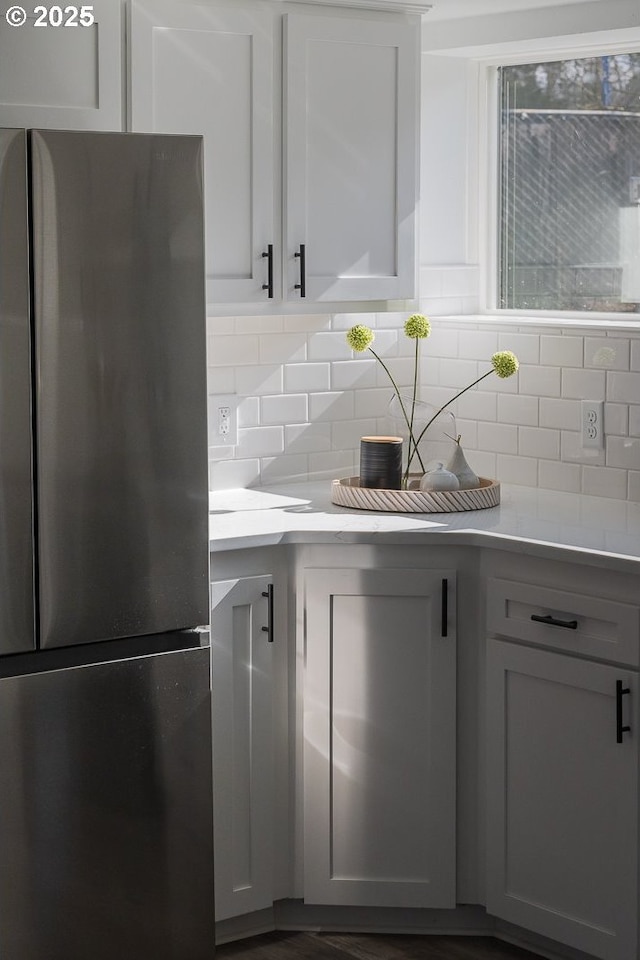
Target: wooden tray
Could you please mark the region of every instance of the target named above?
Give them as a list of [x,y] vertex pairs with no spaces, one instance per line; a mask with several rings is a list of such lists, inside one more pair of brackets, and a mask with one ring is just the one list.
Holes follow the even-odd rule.
[[466,490],[444,491],[422,491],[418,489],[400,490],[365,488],[359,487],[359,476],[332,480],[331,500],[335,504],[346,507],[370,511],[436,513],[460,512],[490,508],[500,504],[500,485],[498,481],[480,477],[480,487]]

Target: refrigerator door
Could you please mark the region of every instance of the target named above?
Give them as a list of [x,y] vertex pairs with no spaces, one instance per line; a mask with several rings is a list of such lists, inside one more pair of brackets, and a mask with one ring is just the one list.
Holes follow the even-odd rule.
[[0,956],[13,960],[211,960],[214,949],[214,926],[209,647],[0,679],[0,943]]
[[208,507],[202,157],[201,137],[46,131],[31,131],[33,236],[39,541],[40,647],[50,647],[173,630],[208,622]]
[[26,139],[24,130],[0,130],[0,655],[34,648],[33,526],[31,430],[31,356],[29,310],[28,238]]

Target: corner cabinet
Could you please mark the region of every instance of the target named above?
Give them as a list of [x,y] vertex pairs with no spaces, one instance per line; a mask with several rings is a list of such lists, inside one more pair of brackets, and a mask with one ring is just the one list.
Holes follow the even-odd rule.
[[229,302],[268,312],[312,311],[315,303],[377,302],[414,298],[416,291],[416,218],[419,120],[420,18],[414,15],[356,11],[305,5],[303,14],[296,3],[215,0],[206,5],[163,0],[133,0],[131,9],[130,82],[132,129],[138,131],[202,134],[205,141],[206,270],[208,307]]
[[455,572],[451,570],[383,569],[309,569],[305,577],[305,660],[303,750],[304,772],[304,898],[307,903],[364,906],[455,907],[456,703]]
[[415,295],[416,250],[415,246],[418,112],[419,31],[405,19],[386,21],[286,14],[284,35],[285,89],[284,139],[286,212],[285,223],[285,298],[319,301],[384,300],[410,298]]
[[213,729],[215,887],[215,915],[217,921],[269,907],[274,901],[274,728],[273,705],[273,579],[268,576],[248,576],[211,583],[212,712]]

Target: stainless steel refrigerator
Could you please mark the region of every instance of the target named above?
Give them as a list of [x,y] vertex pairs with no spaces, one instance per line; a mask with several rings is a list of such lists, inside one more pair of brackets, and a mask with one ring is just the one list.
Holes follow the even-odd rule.
[[0,130],[0,958],[16,960],[211,960],[214,935],[210,679],[208,624],[208,524],[202,154],[202,138],[58,131]]

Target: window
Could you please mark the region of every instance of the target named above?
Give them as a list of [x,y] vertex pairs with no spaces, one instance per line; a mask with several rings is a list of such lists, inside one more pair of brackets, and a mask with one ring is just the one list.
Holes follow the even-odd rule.
[[640,52],[500,67],[500,184],[498,304],[502,309],[640,313]]

